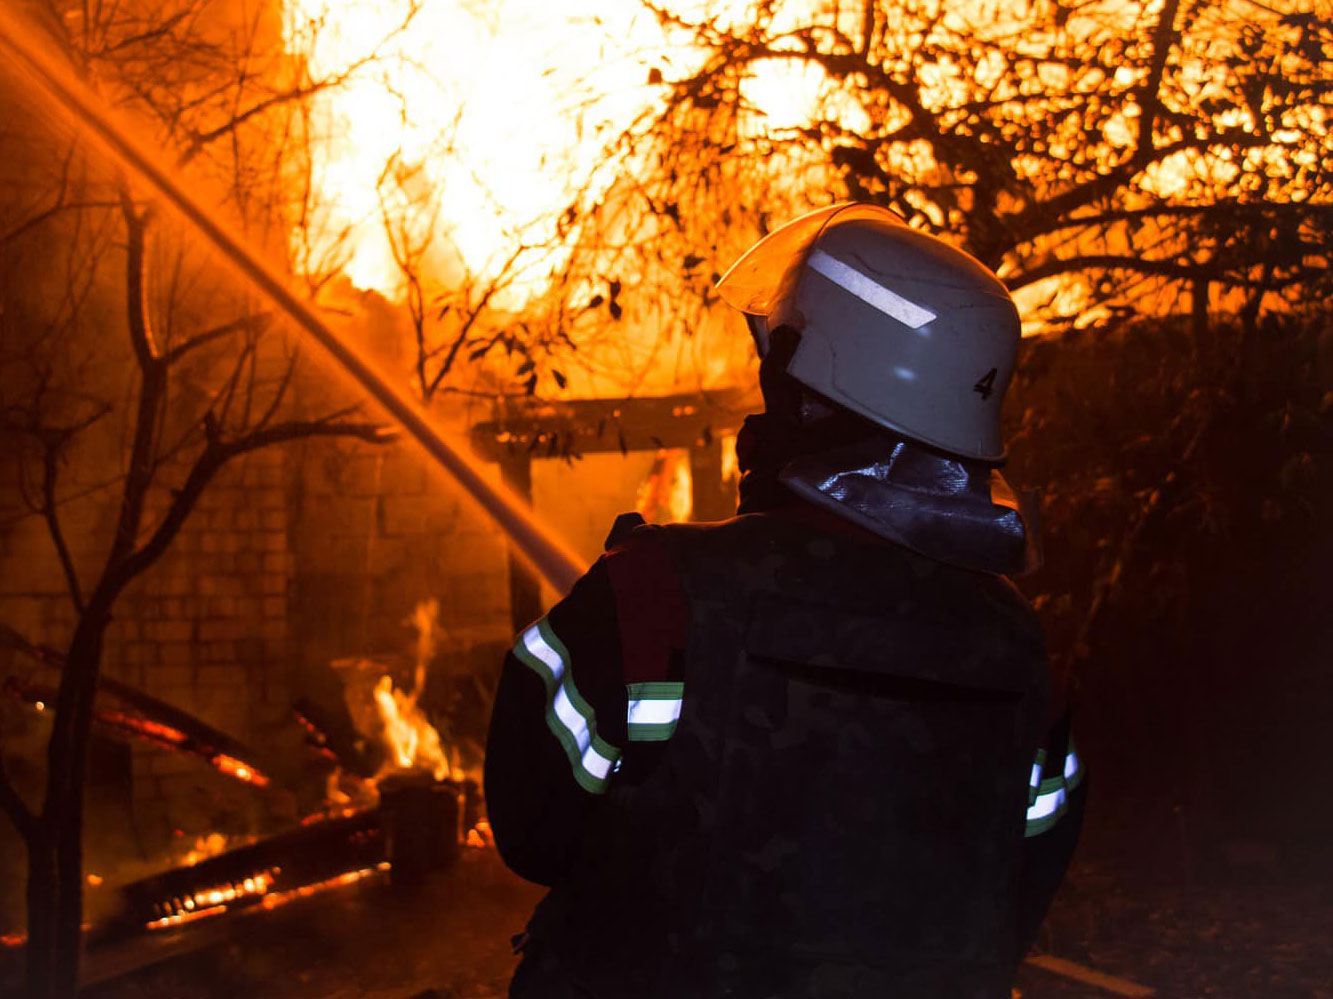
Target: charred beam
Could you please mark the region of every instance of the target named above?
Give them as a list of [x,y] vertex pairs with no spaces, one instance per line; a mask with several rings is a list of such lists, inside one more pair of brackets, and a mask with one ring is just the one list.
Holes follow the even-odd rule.
[[306,733],[306,742],[316,754],[337,764],[346,771],[365,779],[374,777],[378,769],[379,761],[374,754],[366,750],[363,739],[345,713],[340,715],[326,709],[308,698],[302,697],[295,702],[292,708],[293,714]]
[[106,940],[141,932],[165,929],[255,906],[268,908],[388,870],[395,870],[394,882],[417,884],[423,874],[451,865],[460,852],[463,788],[451,781],[436,782],[423,774],[407,774],[383,786],[380,807],[330,818],[320,817],[294,829],[198,862],[134,882],[121,889],[122,903],[118,920],[99,935]]
[[121,890],[123,904],[119,921],[105,932],[108,937],[129,935],[145,930],[163,929],[254,905],[271,907],[334,882],[347,883],[350,875],[372,873],[388,862],[387,842],[378,808],[316,822],[204,860],[128,884]]

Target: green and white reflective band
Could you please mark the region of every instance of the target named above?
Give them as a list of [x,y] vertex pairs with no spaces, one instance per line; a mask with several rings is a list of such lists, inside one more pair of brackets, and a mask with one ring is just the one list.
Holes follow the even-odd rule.
[[[1031,787],[1028,795],[1030,802],[1026,815],[1025,836],[1030,837],[1042,834],[1056,824],[1068,808],[1068,795],[1081,781],[1084,771],[1071,739],[1063,764],[1062,773],[1054,777],[1039,781],[1034,797]],[[1039,775],[1039,769],[1034,768],[1034,775]]]
[[1031,773],[1030,779],[1028,801],[1029,806],[1035,803],[1041,781],[1041,775],[1046,757],[1045,749],[1038,749]]
[[628,737],[631,742],[664,741],[670,738],[675,730],[680,716],[682,705],[683,683],[662,681],[627,684],[627,721]]
[[517,658],[532,669],[542,678],[547,690],[546,720],[549,728],[563,746],[572,766],[575,779],[585,790],[597,794],[604,793],[611,776],[619,766],[620,752],[597,735],[594,710],[579,693],[568,668],[570,660],[568,652],[544,618],[523,633],[513,650]]

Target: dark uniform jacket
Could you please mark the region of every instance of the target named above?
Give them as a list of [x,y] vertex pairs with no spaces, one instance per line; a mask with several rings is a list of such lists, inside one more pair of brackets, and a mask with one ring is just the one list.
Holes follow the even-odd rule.
[[1006,997],[1013,970],[1067,862],[1073,838],[1048,832],[1072,803],[1081,772],[1061,720],[1053,725],[1042,636],[1030,608],[1004,578],[925,557],[803,503],[718,524],[644,529],[603,558],[560,604],[519,638],[501,680],[488,748],[486,791],[500,853],[519,874],[553,887],[531,922],[514,995],[620,997]]

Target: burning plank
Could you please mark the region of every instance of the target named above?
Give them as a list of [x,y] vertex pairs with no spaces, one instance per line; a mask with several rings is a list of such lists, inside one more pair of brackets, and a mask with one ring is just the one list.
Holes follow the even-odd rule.
[[[167,749],[200,757],[222,773],[259,787],[269,786],[272,782],[265,768],[256,764],[257,754],[234,738],[213,728],[193,715],[121,681],[104,675],[98,677],[98,694],[114,696],[127,710],[101,705],[94,708],[94,722],[109,734],[146,741]],[[0,643],[23,653],[43,665],[53,669],[63,669],[64,657],[56,650],[29,642],[13,629],[0,624]],[[9,676],[3,683],[3,692],[42,710],[55,703],[57,692],[54,687]]]
[[[145,741],[162,748],[198,757],[220,772],[257,787],[267,787],[273,782],[266,770],[254,762],[256,755],[252,750],[187,713],[117,681],[103,678],[99,682],[99,692],[117,697],[131,710],[100,705],[94,707],[93,718],[95,725],[104,732],[115,737]],[[12,676],[5,678],[2,689],[4,693],[41,711],[54,703],[57,695],[56,687],[22,680]]]

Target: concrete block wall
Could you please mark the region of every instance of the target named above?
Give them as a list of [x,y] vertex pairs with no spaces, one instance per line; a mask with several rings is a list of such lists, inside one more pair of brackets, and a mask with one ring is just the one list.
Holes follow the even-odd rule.
[[300,655],[307,671],[318,675],[333,658],[409,652],[414,633],[407,622],[418,602],[433,598],[439,602],[445,639],[441,662],[466,659],[477,646],[509,639],[508,584],[505,543],[497,528],[451,483],[428,467],[411,443],[376,446],[344,441],[312,441],[306,447],[293,512],[292,552],[297,566],[293,620]]
[[[124,594],[107,638],[106,671],[236,737],[261,752],[270,752],[288,723],[294,668],[291,637],[290,598],[294,568],[290,542],[292,454],[279,447],[249,454],[227,466],[207,490],[166,555]],[[272,803],[240,783],[187,756],[139,743],[133,745],[131,774],[136,822],[142,839],[155,846],[181,835],[188,839],[215,829],[234,834],[250,831]]]

